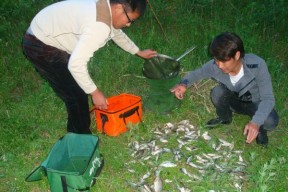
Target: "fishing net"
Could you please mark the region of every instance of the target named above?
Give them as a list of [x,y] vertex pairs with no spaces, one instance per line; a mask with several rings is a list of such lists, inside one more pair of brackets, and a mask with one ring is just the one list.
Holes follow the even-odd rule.
[[149,85],[150,89],[147,94],[147,98],[143,102],[144,108],[161,114],[165,114],[176,108],[181,102],[175,97],[173,93],[170,92],[170,89],[178,83],[180,82],[180,77],[178,76],[180,68],[180,63],[174,59],[164,55],[159,55],[157,56],[145,61],[143,68],[143,73],[146,78],[147,76],[147,81]]
[[180,63],[174,59],[165,55],[158,54],[157,56],[145,61],[143,69],[143,75],[150,79],[170,79],[175,77],[178,75],[180,68]]

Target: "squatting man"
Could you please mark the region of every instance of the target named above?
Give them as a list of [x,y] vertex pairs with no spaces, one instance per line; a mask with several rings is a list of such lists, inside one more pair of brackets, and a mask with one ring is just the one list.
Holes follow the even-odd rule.
[[245,54],[243,42],[237,34],[228,32],[224,32],[215,37],[212,41],[209,47],[209,51],[213,59],[209,61],[199,68],[190,72],[182,78],[181,82],[173,87],[170,91],[173,92],[178,99],[182,100],[187,89],[195,82],[207,78],[211,78],[218,83],[211,91],[210,97],[212,102],[216,109],[217,117],[208,121],[206,127],[211,129],[219,125],[226,124],[230,124],[232,121],[232,112],[247,115],[251,117],[251,121],[246,124],[244,128],[244,135],[247,135],[246,143],[251,143],[256,139],[256,143],[267,146],[268,140],[267,131],[270,131],[276,128],[279,120],[278,115],[274,108],[275,104],[275,99],[273,93],[271,78],[265,60],[254,54]]

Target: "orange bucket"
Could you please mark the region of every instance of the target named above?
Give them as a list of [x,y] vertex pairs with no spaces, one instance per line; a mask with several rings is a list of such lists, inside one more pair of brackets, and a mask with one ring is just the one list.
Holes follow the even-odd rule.
[[127,124],[130,123],[135,124],[141,121],[142,117],[142,106],[141,97],[135,95],[129,94],[124,93],[116,96],[108,97],[108,110],[103,110],[95,109],[96,124],[98,132],[104,133],[110,136],[116,136],[127,131]]

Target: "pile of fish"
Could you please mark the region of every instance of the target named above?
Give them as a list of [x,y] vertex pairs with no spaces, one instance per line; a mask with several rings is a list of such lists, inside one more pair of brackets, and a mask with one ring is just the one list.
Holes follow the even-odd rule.
[[[216,182],[219,177],[223,174],[228,174],[227,181],[229,186],[235,191],[241,191],[242,185],[245,178],[244,170],[247,165],[241,155],[242,151],[238,150],[234,150],[234,144],[221,139],[214,139],[209,136],[207,132],[202,133],[198,130],[187,120],[183,120],[175,124],[167,123],[162,127],[157,127],[150,130],[153,132],[152,136],[149,140],[142,138],[139,140],[133,140],[127,145],[131,151],[132,160],[125,163],[127,170],[133,174],[133,178],[139,178],[135,181],[129,181],[128,183],[135,191],[148,192],[160,192],[167,188],[171,191],[189,192],[193,190],[193,182],[200,182],[209,178],[212,182]],[[147,172],[141,174],[132,167],[139,167],[140,163]],[[167,168],[172,173],[167,175]],[[210,192],[213,192],[218,190],[209,189]]]

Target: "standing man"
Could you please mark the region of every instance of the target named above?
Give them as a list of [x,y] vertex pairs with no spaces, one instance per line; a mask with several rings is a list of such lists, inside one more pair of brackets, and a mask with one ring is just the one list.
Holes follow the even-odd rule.
[[210,95],[213,105],[215,106],[218,117],[207,122],[207,127],[211,129],[222,124],[230,124],[232,120],[232,112],[248,115],[251,117],[251,121],[246,124],[244,128],[244,133],[247,137],[246,142],[249,143],[256,139],[257,144],[267,145],[268,141],[267,130],[273,130],[278,124],[278,115],[274,109],[275,101],[273,93],[271,78],[266,65],[265,61],[261,58],[254,54],[245,54],[243,43],[239,36],[234,33],[226,32],[216,36],[210,45],[209,51],[213,59],[206,63],[202,67],[191,72],[182,79],[181,83],[170,90],[172,91],[178,99],[183,99],[183,96],[187,89],[189,87],[195,82],[207,78],[212,78],[219,84],[211,90],[211,95]]
[[121,29],[125,27],[129,27],[135,20],[144,14],[146,7],[146,0],[67,0],[50,5],[39,12],[32,21],[24,37],[23,44],[23,50],[25,55],[33,64],[40,75],[48,81],[55,92],[65,103],[68,115],[67,131],[77,133],[91,133],[90,128],[90,121],[88,95],[90,95],[95,106],[99,109],[107,109],[107,102],[106,98],[100,89],[95,85],[88,72],[88,63],[95,51],[102,47],[111,39],[121,48],[129,53],[134,54],[146,59],[156,56],[157,52],[149,49],[145,50],[141,50],[125,35]]

